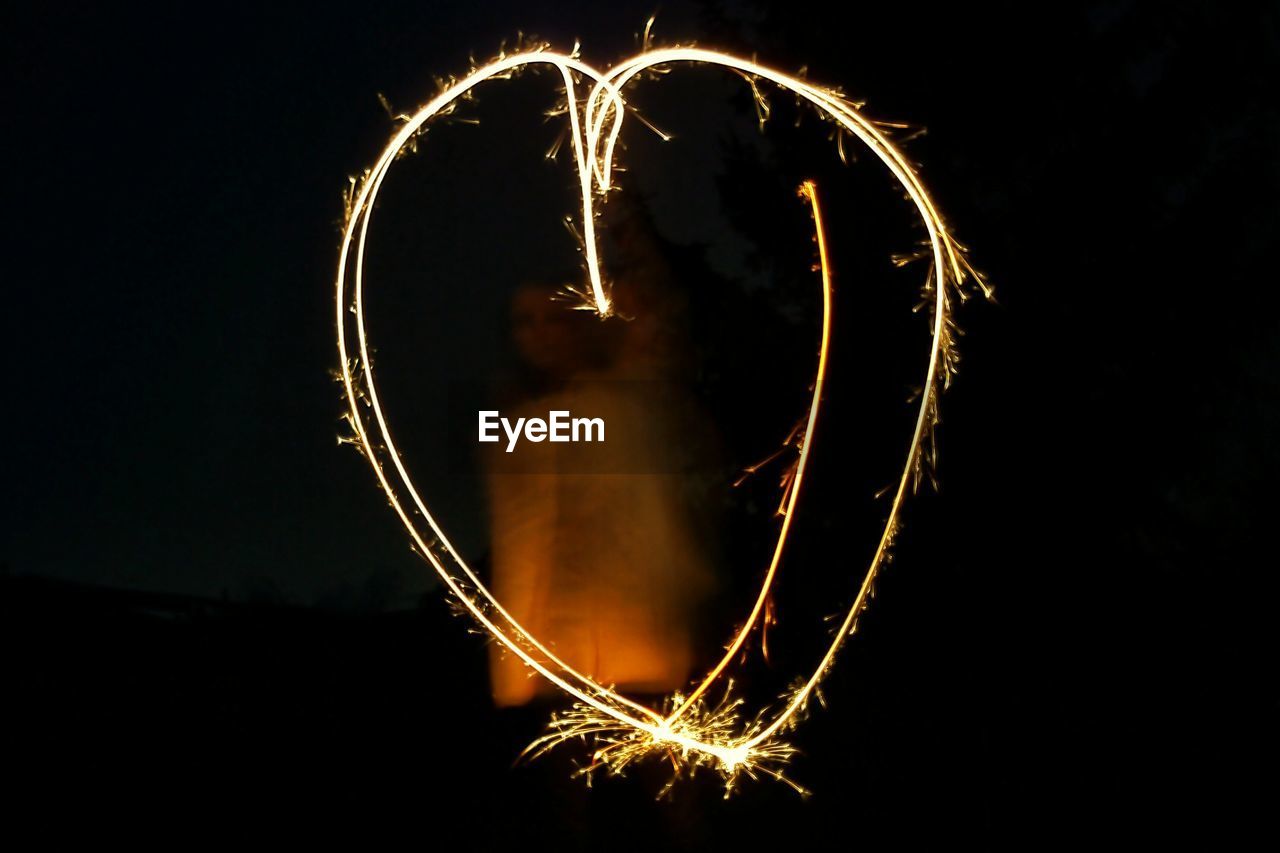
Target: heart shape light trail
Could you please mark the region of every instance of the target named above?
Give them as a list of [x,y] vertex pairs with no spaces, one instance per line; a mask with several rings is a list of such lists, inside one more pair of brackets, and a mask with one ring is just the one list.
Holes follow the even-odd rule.
[[[351,182],[338,266],[336,298],[340,375],[349,408],[344,416],[352,432],[339,440],[355,445],[369,461],[379,483],[409,533],[416,550],[430,562],[455,600],[495,641],[576,701],[570,711],[553,716],[548,733],[529,746],[534,754],[570,740],[591,741],[595,746],[586,773],[603,766],[617,773],[639,757],[664,754],[679,774],[710,766],[724,773],[727,795],[741,775],[766,774],[800,789],[780,771],[795,750],[779,738],[796,724],[868,602],[874,582],[901,527],[900,511],[908,490],[917,490],[924,472],[934,464],[932,436],[938,420],[938,399],[956,371],[952,296],[962,301],[972,295],[965,285],[973,281],[989,299],[993,291],[966,261],[964,248],[953,239],[914,169],[879,126],[837,92],[728,54],[687,47],[648,50],[603,72],[581,62],[577,50],[563,55],[543,44],[501,56],[461,78],[444,83],[438,95],[404,121],[371,169]],[[825,375],[830,332],[831,284],[827,261],[828,245],[815,186],[809,181],[800,190],[812,209],[824,299],[821,347],[809,415],[793,439],[798,450],[780,509],[782,521],[773,556],[750,614],[738,628],[719,663],[687,694],[670,696],[662,709],[648,708],[568,665],[508,613],[449,541],[415,487],[395,445],[376,388],[365,321],[363,269],[371,220],[377,195],[394,161],[413,145],[431,119],[448,114],[480,84],[535,66],[550,66],[561,78],[581,199],[581,237],[587,286],[581,290],[582,306],[606,317],[612,312],[609,289],[601,270],[596,241],[597,208],[610,190],[616,146],[627,110],[624,91],[639,74],[680,62],[724,67],[744,77],[757,100],[763,125],[769,107],[759,87],[762,80],[793,93],[872,151],[906,192],[927,232],[930,266],[923,289],[931,315],[932,343],[910,444],[878,545],[849,607],[817,666],[775,707],[746,718],[727,688],[724,699],[712,705],[706,698],[764,614],[800,491]],[[594,82],[581,101],[578,95],[586,80]]]

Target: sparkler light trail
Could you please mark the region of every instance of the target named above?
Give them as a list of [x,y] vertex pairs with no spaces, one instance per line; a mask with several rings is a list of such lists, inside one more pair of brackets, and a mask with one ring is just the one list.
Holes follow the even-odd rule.
[[[954,240],[914,169],[877,123],[865,117],[841,93],[728,54],[687,47],[648,50],[601,73],[579,60],[577,49],[564,55],[541,43],[473,68],[466,77],[447,81],[435,97],[403,121],[375,164],[350,185],[336,280],[337,339],[350,435],[340,439],[363,452],[388,500],[409,533],[415,550],[431,563],[455,601],[492,639],[574,700],[570,711],[552,718],[548,733],[528,748],[532,755],[573,739],[596,744],[587,773],[603,767],[615,773],[649,754],[667,756],[678,776],[705,766],[724,774],[727,794],[740,777],[768,776],[798,787],[781,773],[794,749],[779,739],[798,722],[847,637],[852,634],[901,527],[900,512],[906,496],[936,464],[932,433],[938,421],[938,398],[956,372],[952,299],[967,300],[971,281],[990,299],[992,290],[966,261],[964,247]],[[752,88],[763,124],[769,109],[759,84],[763,81],[790,92],[874,153],[912,202],[927,233],[930,265],[923,289],[930,312],[932,342],[915,424],[879,542],[850,606],[814,671],[797,681],[778,706],[747,717],[727,686],[722,700],[713,706],[706,698],[753,631],[767,617],[768,603],[801,491],[825,379],[831,331],[831,286],[827,238],[816,186],[808,181],[800,189],[813,220],[823,295],[822,332],[809,415],[790,440],[799,451],[785,481],[780,530],[756,600],[717,664],[688,692],[669,697],[661,709],[646,707],[570,666],[519,624],[455,549],[421,497],[393,441],[374,378],[364,311],[364,271],[367,242],[376,200],[393,163],[415,144],[431,120],[449,114],[481,84],[538,66],[556,70],[563,85],[564,102],[581,200],[580,232],[587,285],[579,293],[583,308],[605,316],[612,314],[611,288],[601,269],[596,240],[597,210],[612,188],[616,147],[628,109],[624,91],[639,75],[681,63],[722,67],[742,76]],[[586,80],[594,84],[579,97]]]

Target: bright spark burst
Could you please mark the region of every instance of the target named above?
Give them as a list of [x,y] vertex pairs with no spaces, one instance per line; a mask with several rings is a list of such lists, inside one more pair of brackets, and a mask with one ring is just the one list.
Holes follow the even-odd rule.
[[[370,463],[384,493],[411,536],[414,550],[428,560],[443,580],[459,610],[472,616],[484,633],[575,700],[571,709],[552,718],[548,732],[525,751],[533,757],[567,741],[590,741],[592,761],[582,770],[588,778],[600,768],[619,774],[636,761],[656,754],[671,762],[674,779],[711,767],[724,776],[727,794],[741,778],[775,778],[803,791],[780,771],[796,751],[779,738],[797,724],[868,603],[876,579],[901,528],[901,508],[909,489],[916,492],[924,475],[934,478],[939,395],[952,381],[958,361],[951,301],[970,298],[972,282],[990,299],[994,291],[966,261],[965,248],[952,237],[914,168],[887,136],[887,126],[871,120],[839,92],[731,55],[692,47],[651,48],[647,27],[644,52],[602,73],[579,60],[577,46],[568,54],[556,53],[546,44],[518,47],[460,78],[441,81],[439,94],[416,111],[396,116],[403,124],[371,168],[350,182],[336,283],[337,339],[350,435],[338,440],[356,446]],[[833,124],[839,154],[844,160],[846,136],[858,139],[886,167],[916,209],[928,236],[921,253],[894,261],[929,259],[921,306],[930,311],[932,343],[906,459],[893,496],[880,540],[855,596],[814,671],[796,682],[777,705],[747,718],[728,687],[723,701],[710,706],[705,694],[723,676],[753,630],[772,620],[770,597],[801,490],[826,374],[831,328],[831,290],[827,240],[816,186],[808,181],[799,189],[812,214],[823,293],[822,333],[810,412],[787,441],[799,451],[783,479],[780,532],[756,601],[716,665],[688,693],[669,696],[660,710],[646,707],[566,664],[511,616],[452,545],[417,491],[394,443],[376,388],[364,314],[364,271],[367,240],[378,193],[394,161],[415,148],[429,121],[451,115],[480,85],[533,67],[548,66],[560,74],[565,102],[555,113],[567,116],[582,208],[580,221],[569,224],[581,243],[587,284],[578,294],[582,307],[607,317],[612,311],[610,287],[601,270],[596,239],[598,207],[612,188],[616,144],[629,109],[623,92],[642,73],[661,73],[678,63],[719,66],[741,75],[754,95],[762,128],[770,114],[762,82],[792,93]],[[595,84],[580,98],[584,79]]]

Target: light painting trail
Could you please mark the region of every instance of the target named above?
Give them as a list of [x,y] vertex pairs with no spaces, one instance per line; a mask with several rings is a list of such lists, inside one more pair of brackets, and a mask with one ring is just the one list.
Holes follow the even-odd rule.
[[[340,373],[349,407],[345,417],[352,434],[340,439],[360,449],[419,553],[430,562],[456,601],[494,640],[575,701],[567,712],[553,716],[548,732],[526,751],[534,755],[572,739],[594,742],[593,761],[582,772],[603,768],[616,773],[640,758],[663,754],[674,767],[673,780],[702,766],[724,774],[727,795],[740,777],[772,776],[803,791],[781,772],[795,750],[779,738],[796,725],[866,605],[874,582],[901,527],[900,514],[908,489],[917,490],[924,472],[934,466],[932,435],[938,420],[938,398],[957,370],[951,297],[964,301],[970,280],[989,298],[993,291],[966,262],[963,248],[952,238],[914,169],[879,127],[839,93],[728,54],[686,47],[648,50],[601,73],[581,61],[576,50],[562,55],[540,45],[498,58],[443,86],[440,93],[404,121],[375,164],[350,186],[336,282],[336,318]],[[567,665],[511,616],[452,545],[416,489],[391,436],[374,378],[364,312],[364,258],[376,199],[394,161],[411,148],[432,119],[449,114],[481,84],[539,66],[554,68],[562,83],[581,201],[580,231],[587,284],[580,292],[582,307],[607,317],[611,312],[610,287],[601,268],[596,239],[598,209],[612,187],[615,150],[627,111],[624,90],[639,74],[680,63],[725,67],[745,78],[757,100],[763,126],[769,107],[758,85],[764,80],[812,104],[819,114],[870,148],[906,193],[927,231],[930,268],[923,289],[931,314],[932,342],[913,432],[881,536],[851,604],[818,665],[776,707],[746,716],[727,676],[732,661],[764,617],[800,495],[826,375],[831,329],[831,283],[828,260],[829,245],[815,184],[807,181],[800,190],[813,218],[823,296],[822,332],[809,415],[791,440],[799,452],[785,480],[779,535],[753,607],[736,631],[719,662],[687,693],[670,696],[660,709],[646,707]],[[713,705],[706,697],[723,678],[722,699]],[[595,83],[580,99],[578,91],[586,79]]]

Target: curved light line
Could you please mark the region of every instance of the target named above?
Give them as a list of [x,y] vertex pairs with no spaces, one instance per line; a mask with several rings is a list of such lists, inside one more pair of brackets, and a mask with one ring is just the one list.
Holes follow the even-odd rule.
[[673,723],[693,706],[696,701],[726,669],[745,641],[766,604],[771,586],[779,566],[795,511],[807,465],[826,375],[831,329],[831,299],[832,291],[825,235],[815,182],[808,180],[801,186],[801,194],[810,202],[818,246],[823,305],[821,339],[818,365],[806,428],[789,493],[781,527],[772,558],[755,603],[745,625],[736,636],[717,665],[707,674],[699,685],[665,718],[668,724]]
[[[440,94],[414,116],[390,142],[362,187],[352,207],[354,213],[346,229],[339,264],[338,293],[339,348],[353,417],[364,448],[371,447],[357,405],[349,375],[343,313],[345,280],[353,229],[360,223],[354,279],[354,294],[359,346],[364,383],[383,443],[407,491],[435,537],[466,575],[469,581],[516,632],[563,671],[578,679],[592,691],[613,701],[619,701],[657,721],[661,715],[606,688],[562,661],[508,613],[461,557],[431,514],[415,487],[396,449],[379,402],[368,350],[363,307],[363,278],[364,256],[373,205],[382,182],[399,152],[428,120],[480,83],[524,65],[541,62],[554,65],[562,74],[572,96],[570,69],[596,78],[593,70],[569,57],[553,53],[536,52],[529,54],[518,54],[485,67]],[[406,518],[371,452],[370,458],[384,487],[401,517]],[[592,278],[601,304],[607,305],[597,274]],[[580,170],[584,170],[585,150],[576,142]],[[429,558],[434,553],[415,533],[415,540]],[[446,582],[451,581],[450,573],[441,565],[434,566]],[[498,630],[505,645],[512,648],[513,642]],[[570,115],[576,115],[575,103],[570,102]],[[583,190],[590,199],[590,187],[584,183]],[[542,667],[536,667],[542,674],[550,676]]]
[[[929,412],[934,399],[943,328],[947,315],[946,291],[941,273],[948,263],[956,280],[962,275],[958,255],[929,195],[903,156],[875,126],[838,98],[803,81],[736,57],[693,48],[674,48],[647,53],[612,68],[597,85],[586,105],[591,142],[597,145],[608,111],[594,106],[608,92],[612,109],[617,109],[623,87],[638,74],[657,65],[678,62],[700,62],[729,68],[768,80],[811,101],[861,140],[879,157],[908,192],[926,228],[934,257],[936,299],[933,340],[920,407],[899,485],[875,553],[853,605],[812,677],[793,695],[785,710],[747,744],[758,745],[781,728],[804,704],[825,673],[863,607],[896,528],[898,515],[928,424]],[[775,574],[772,564],[750,617],[730,646],[731,651],[693,692],[700,694],[720,675],[757,621]],[[613,123],[603,152],[597,156],[603,164],[599,171],[606,190],[620,125],[620,118]],[[667,720],[672,721],[687,709],[688,703],[680,706]]]

